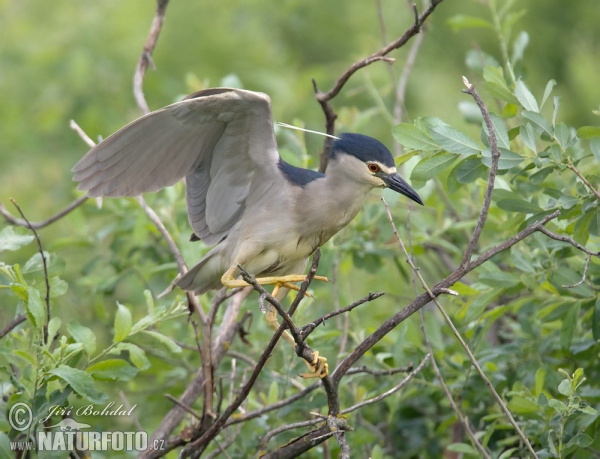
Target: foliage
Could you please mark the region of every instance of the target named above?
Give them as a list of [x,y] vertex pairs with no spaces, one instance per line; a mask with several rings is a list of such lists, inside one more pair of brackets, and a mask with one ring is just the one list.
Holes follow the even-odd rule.
[[[600,182],[600,130],[597,126],[598,93],[587,80],[594,65],[583,52],[567,73],[555,69],[570,57],[557,46],[551,59],[550,38],[539,29],[546,9],[562,20],[562,6],[532,5],[527,13],[515,2],[490,0],[482,5],[445,3],[424,41],[455,44],[436,51],[422,49],[406,103],[415,121],[394,124],[390,100],[395,88],[382,64],[363,69],[338,104],[340,129],[363,132],[404,146],[396,164],[425,200],[426,207],[417,209],[385,191],[404,241],[410,240],[416,263],[431,286],[458,264],[480,210],[491,159],[490,137],[477,107],[457,90],[462,73],[475,84],[489,108],[501,156],[490,213],[477,253],[482,253],[556,210],[562,212],[547,228],[597,253],[600,248],[600,208],[596,191]],[[49,271],[51,319],[46,325],[46,291],[41,260],[28,230],[5,226],[0,233],[0,295],[5,323],[24,313],[28,320],[0,341],[0,371],[4,400],[0,407],[0,446],[17,435],[5,421],[9,407],[20,401],[31,403],[38,422],[52,405],[70,406],[101,405],[123,398],[135,408],[133,418],[119,421],[123,430],[133,430],[134,417],[150,433],[173,405],[162,394],[180,395],[200,366],[196,332],[185,320],[186,310],[177,290],[156,301],[178,272],[162,236],[131,199],[105,200],[101,209],[91,201],[41,234]],[[491,260],[452,287],[459,295],[442,301],[479,362],[541,457],[594,457],[600,449],[598,409],[600,402],[600,298],[600,262],[568,244],[537,233]],[[199,44],[216,67],[204,70],[182,61],[180,51],[193,37],[166,31],[154,57],[160,72],[148,78],[147,92],[166,104],[182,93],[220,84],[264,90],[272,96],[277,120],[298,115],[294,124],[322,130],[317,104],[310,97],[309,75],[329,83],[358,55],[369,55],[380,45],[376,20],[366,29],[363,4],[349,2],[345,12],[324,4],[319,15],[292,1],[259,20],[213,14],[219,28],[238,31],[216,51]],[[335,286],[311,285],[318,300],[304,303],[294,317],[302,325],[371,291],[387,291],[386,296],[316,329],[309,340],[335,366],[378,325],[413,299],[412,275],[397,248],[381,202],[373,196],[359,217],[324,248],[319,273],[338,278]],[[348,442],[356,457],[441,457],[447,450],[478,458],[478,451],[457,426],[457,418],[429,367],[400,392],[349,416]],[[78,154],[75,136],[67,142],[58,127],[74,116],[106,135],[135,116],[126,87],[116,76],[136,60],[139,44],[120,52],[116,35],[142,37],[149,21],[127,7],[130,14],[115,19],[113,36],[100,46],[87,40],[73,45],[80,53],[64,77],[70,81],[93,74],[96,64],[108,80],[94,87],[72,84],[67,89],[80,98],[47,105],[35,116],[40,130],[70,152],[59,174],[62,178]],[[447,327],[432,310],[425,309],[425,328],[447,386],[493,458],[527,457],[527,452]],[[324,412],[325,396],[318,388],[304,399],[241,425],[228,452],[231,457],[248,457],[257,451],[257,437],[278,426],[310,419],[310,411]],[[242,409],[248,411],[269,405],[297,392],[294,376],[305,367],[288,347],[278,346]],[[379,343],[359,362],[372,368],[389,369],[420,361],[427,352],[418,317],[412,316]],[[147,197],[190,263],[209,250],[201,243],[190,243],[182,184]],[[395,377],[357,374],[345,379],[340,395],[344,408],[375,396],[397,384]],[[298,165],[314,167],[319,144],[303,133],[278,132],[283,158]],[[270,337],[254,295],[245,303],[255,316],[248,345],[236,338],[229,349],[256,360]],[[248,362],[229,353],[215,370],[215,379],[223,381],[225,401],[234,397],[249,371]],[[30,187],[20,201],[29,217],[49,203],[36,186],[40,171],[21,173],[24,185],[7,176],[11,192]],[[37,129],[27,125],[27,131],[5,134],[6,147],[36,149],[40,158],[49,152]],[[197,6],[172,4],[171,23],[185,23]],[[233,52],[242,40],[250,59],[223,63],[222,53]],[[342,13],[346,26],[369,36],[350,37],[329,26]],[[115,419],[76,417],[99,429],[114,430]],[[270,440],[269,450],[304,433],[293,429]],[[95,110],[105,103],[122,117],[105,117]],[[71,192],[63,185],[50,192],[62,202]],[[594,10],[594,3],[572,5],[573,14]],[[349,323],[348,345],[340,352],[340,346],[346,319]],[[396,26],[398,4],[384,6],[396,12],[385,17]],[[436,72],[437,61],[453,63],[450,71]],[[86,47],[104,51],[91,62]],[[531,35],[516,28],[527,18]],[[311,34],[301,23],[311,18],[315,35]],[[43,98],[53,101],[61,97],[47,89]],[[7,94],[7,107],[24,89]],[[104,27],[87,18],[80,27]],[[306,455],[321,458],[322,445]],[[123,87],[115,98],[106,86]],[[207,313],[212,296],[200,298]],[[218,437],[220,444],[230,438],[227,432]],[[329,447],[335,455],[338,446],[330,439]],[[56,60],[45,54],[32,60]],[[265,20],[276,24],[265,33]],[[201,412],[202,400],[192,407]],[[44,326],[50,339],[44,343]]]

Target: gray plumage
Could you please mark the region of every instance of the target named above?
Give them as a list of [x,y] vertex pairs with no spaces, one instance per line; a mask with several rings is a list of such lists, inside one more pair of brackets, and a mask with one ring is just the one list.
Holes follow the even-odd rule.
[[177,285],[185,290],[192,290],[199,294],[221,287],[221,276],[232,266],[239,263],[257,276],[295,274],[304,272],[309,255],[351,221],[361,209],[364,198],[372,188],[389,187],[422,204],[417,194],[396,173],[392,155],[384,145],[372,138],[356,134],[345,134],[332,145],[328,169],[325,174],[294,167],[284,162],[279,156],[274,133],[270,101],[267,95],[238,89],[218,88],[198,92],[181,101],[142,117],[121,129],[88,152],[74,167],[74,179],[80,182],[78,189],[87,191],[89,196],[135,196],[173,185],[182,178],[186,179],[188,220],[196,236],[214,248],[179,280]]

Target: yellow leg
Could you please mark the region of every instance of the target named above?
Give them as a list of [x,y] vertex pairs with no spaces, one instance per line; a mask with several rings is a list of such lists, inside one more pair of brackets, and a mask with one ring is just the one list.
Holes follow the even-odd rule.
[[[304,360],[310,372],[300,374],[301,377],[306,378],[324,378],[328,373],[328,366],[326,357],[321,357],[317,351],[314,351],[312,365]],[[266,320],[269,326],[273,331],[277,331],[280,325],[277,316],[276,310],[270,303],[266,316]],[[282,336],[295,350],[296,344],[290,333],[287,330],[283,332]],[[274,297],[276,296],[282,286],[287,287],[285,283],[282,284],[276,283],[272,295]]]
[[[272,285],[288,283],[302,282],[306,280],[307,275],[297,275],[289,275],[273,277],[266,277],[256,278],[256,281],[261,285]],[[221,281],[223,285],[229,288],[236,288],[248,286],[249,284],[242,280],[236,279],[233,276],[237,268],[237,264],[233,264],[222,276]],[[322,276],[315,276],[314,279],[328,282],[329,278]],[[285,286],[289,288],[294,288],[287,285]]]

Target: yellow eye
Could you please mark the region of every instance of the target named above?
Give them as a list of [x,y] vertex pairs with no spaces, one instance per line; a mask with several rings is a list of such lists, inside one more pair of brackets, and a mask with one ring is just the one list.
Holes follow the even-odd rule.
[[368,165],[368,169],[373,173],[375,173],[379,171],[380,169],[378,165],[373,163],[369,164]]

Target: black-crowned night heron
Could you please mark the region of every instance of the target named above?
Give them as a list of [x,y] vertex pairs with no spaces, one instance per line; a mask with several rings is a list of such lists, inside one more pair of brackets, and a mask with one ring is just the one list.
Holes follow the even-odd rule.
[[[246,282],[238,279],[238,264],[256,276],[261,285],[274,285],[274,296],[281,300],[297,282],[304,282],[308,257],[351,221],[361,209],[364,198],[374,188],[391,188],[422,205],[419,195],[397,174],[392,154],[381,142],[361,134],[343,134],[332,146],[326,174],[295,167],[283,161],[278,153],[269,97],[265,94],[230,88],[216,88],[197,92],[176,103],[137,119],[90,150],[74,167],[74,178],[90,197],[108,196],[113,197],[136,196],[146,192],[154,192],[186,178],[188,216],[195,235],[208,245],[217,245],[176,283],[181,289],[201,294],[224,285],[230,288],[246,286]],[[316,353],[309,377],[327,375],[326,359]],[[279,326],[275,310],[271,307],[267,314],[268,325],[276,331]],[[284,338],[295,347],[292,337],[286,332]]]

